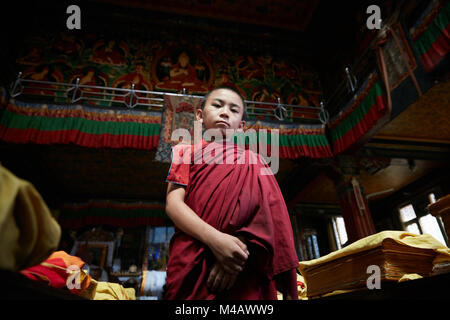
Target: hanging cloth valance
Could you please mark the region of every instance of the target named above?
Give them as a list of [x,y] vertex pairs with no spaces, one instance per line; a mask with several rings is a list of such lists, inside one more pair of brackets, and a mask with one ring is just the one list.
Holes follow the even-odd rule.
[[433,71],[437,66],[447,55],[450,51],[450,1],[431,1],[428,7],[413,27],[410,32],[411,37],[415,48],[426,71],[429,72]]
[[[59,105],[28,103],[11,99],[1,114],[0,123],[0,140],[12,143],[61,144],[73,144],[86,147],[105,148],[132,148],[150,150],[158,148],[157,155],[162,159],[170,159],[170,148],[161,148],[161,136],[170,135],[171,131],[167,133],[167,125],[161,126],[161,119],[169,120],[167,116],[162,118],[162,112],[154,112],[127,110],[117,110],[103,109],[77,105]],[[324,125],[278,124],[269,122],[249,120],[245,129],[253,129],[257,131],[265,128],[269,133],[268,140],[270,144],[270,130],[277,129],[279,134],[279,158],[288,158],[309,157],[313,158],[332,157],[332,152],[325,134]],[[184,103],[186,99],[178,99],[172,98],[173,104]]]
[[76,105],[58,105],[26,103],[11,99],[1,114],[0,123],[0,140],[7,142],[14,143],[61,144],[73,144],[85,147],[107,148],[133,148],[150,150],[157,146],[160,128],[160,113],[156,112],[125,110],[109,110]]
[[355,96],[339,114],[330,121],[329,125],[332,147],[335,155],[340,153],[349,148],[365,136],[370,130],[376,126],[379,120],[385,117],[389,109],[386,102],[384,86],[381,82],[377,73],[373,72],[366,80]]
[[270,155],[272,136],[272,130],[278,130],[279,142],[279,157],[286,159],[293,159],[301,157],[318,158],[324,158],[333,156],[328,140],[325,134],[325,127],[321,125],[301,125],[279,124],[269,123],[262,121],[256,121],[248,120],[244,129],[247,131],[253,129],[258,133],[256,141],[258,144],[261,140],[261,128],[267,131],[267,139],[261,141],[267,141],[268,149],[267,147],[268,155]]

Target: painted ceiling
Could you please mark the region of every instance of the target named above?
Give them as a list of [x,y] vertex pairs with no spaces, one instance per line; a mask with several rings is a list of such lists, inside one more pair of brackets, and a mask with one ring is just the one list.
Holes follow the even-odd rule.
[[95,0],[92,2],[105,3],[132,8],[136,8],[205,18],[220,20],[228,23],[232,23],[236,22],[257,25],[261,25],[291,30],[304,31],[307,27],[318,5],[319,0],[286,0],[282,1],[252,0],[246,1],[224,0],[195,0],[191,1],[179,0],[161,0],[145,1],[133,0],[129,1],[117,0]]

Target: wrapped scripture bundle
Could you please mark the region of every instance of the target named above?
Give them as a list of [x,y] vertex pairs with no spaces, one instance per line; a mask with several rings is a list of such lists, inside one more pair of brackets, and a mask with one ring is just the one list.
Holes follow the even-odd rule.
[[370,265],[379,267],[381,281],[398,281],[407,274],[417,274],[423,277],[429,276],[442,266],[448,265],[450,261],[450,250],[428,234],[418,235],[401,231],[384,231],[359,240],[344,248],[317,259],[300,262],[299,270],[305,279],[308,297],[317,297],[334,291],[367,288],[367,281],[370,276]]

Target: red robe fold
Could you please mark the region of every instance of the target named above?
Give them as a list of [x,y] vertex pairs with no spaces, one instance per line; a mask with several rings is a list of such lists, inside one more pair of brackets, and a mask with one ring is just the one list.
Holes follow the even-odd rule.
[[[209,299],[264,300],[277,299],[277,288],[297,300],[298,295],[296,272],[298,261],[294,245],[293,234],[286,205],[274,175],[261,175],[261,169],[271,171],[263,159],[251,151],[242,149],[233,144],[203,143],[195,153],[194,146],[176,146],[173,151],[174,158],[166,181],[186,185],[185,203],[205,221],[220,231],[236,236],[243,236],[246,240],[250,254],[244,269],[239,275],[233,288],[216,295],[208,290],[206,283],[210,270],[215,262],[215,257],[208,247],[177,229],[170,242],[170,255],[168,263],[165,298],[184,300],[189,299],[200,300]],[[211,161],[199,161],[200,154],[209,159],[223,159],[223,164],[211,163]],[[190,159],[191,164],[177,164],[181,159]]]

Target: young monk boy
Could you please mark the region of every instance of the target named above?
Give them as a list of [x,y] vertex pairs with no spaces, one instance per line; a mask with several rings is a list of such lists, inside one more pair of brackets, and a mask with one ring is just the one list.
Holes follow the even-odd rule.
[[201,141],[200,145],[178,145],[173,148],[173,157],[167,180],[166,212],[175,225],[176,230],[171,240],[165,291],[165,299],[230,299],[262,300],[277,299],[277,289],[289,299],[297,299],[298,295],[296,277],[297,257],[294,247],[293,234],[286,206],[274,175],[261,174],[269,167],[256,153],[236,145],[226,139],[226,131],[243,129],[245,108],[242,96],[234,89],[226,87],[219,87],[207,94],[202,104],[202,108],[197,110],[196,117],[207,130],[215,130],[215,142]]

